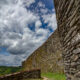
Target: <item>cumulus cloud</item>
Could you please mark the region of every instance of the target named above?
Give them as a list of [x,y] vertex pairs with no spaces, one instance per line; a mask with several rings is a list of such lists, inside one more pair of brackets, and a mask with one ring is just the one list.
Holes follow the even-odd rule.
[[38,1],[38,6],[44,8],[45,8],[45,4],[44,4],[40,1],[39,3]]
[[36,29],[39,29],[42,24],[41,21],[36,21],[35,25]]
[[[3,46],[7,47],[7,49],[10,53],[15,54],[22,54],[26,52],[26,51],[29,52],[28,49],[30,43],[30,48],[31,46],[33,47],[35,47],[31,45],[32,42],[33,45],[37,43],[33,43],[32,39],[33,40],[36,40],[33,38],[37,36],[36,35],[35,32],[31,31],[28,27],[29,24],[34,23],[35,23],[36,27],[40,26],[41,24],[40,19],[39,21],[39,16],[38,16],[32,12],[26,9],[24,6],[23,2],[20,2],[20,0],[15,3],[17,4],[12,3],[4,6],[3,5],[0,11],[0,15],[1,13],[0,18],[1,16],[0,21],[0,34],[1,32],[0,37],[1,37],[0,42],[1,46],[5,47]],[[7,10],[6,8],[7,6]],[[12,4],[14,5],[11,5]]]
[[28,7],[33,3],[35,3],[35,0],[24,0],[24,4]]
[[54,12],[53,14],[49,14],[43,15],[43,17],[44,23],[48,23],[48,26],[46,27],[53,29],[51,30],[56,30],[57,26],[56,20],[56,16]]
[[26,55],[19,55],[21,56],[15,55],[11,55],[13,54],[8,55],[4,55],[0,54],[0,65],[6,66],[4,65],[11,66],[20,66],[22,64],[21,61],[26,59]]
[[[5,47],[10,54],[6,55],[3,53],[4,54],[0,54],[0,65],[10,65],[14,66],[17,65],[15,66],[21,65],[21,62],[25,59],[36,49],[45,41],[50,33],[49,29],[47,28],[51,27],[54,31],[56,28],[56,23],[55,16],[54,14],[50,14],[42,15],[42,17],[44,21],[44,23],[48,23],[48,25],[46,29],[45,30],[42,26],[41,20],[39,15],[38,14],[40,13],[35,13],[35,11],[31,12],[33,11],[27,9],[26,7],[28,7],[32,4],[35,3],[35,0],[0,0],[0,47]],[[48,12],[48,9],[46,9],[44,4],[41,2],[39,2],[38,5],[41,9],[40,9],[42,14],[43,12],[44,14]],[[33,27],[34,29],[35,30],[31,30],[30,27]],[[33,24],[35,25],[33,26],[28,26],[32,24]]]

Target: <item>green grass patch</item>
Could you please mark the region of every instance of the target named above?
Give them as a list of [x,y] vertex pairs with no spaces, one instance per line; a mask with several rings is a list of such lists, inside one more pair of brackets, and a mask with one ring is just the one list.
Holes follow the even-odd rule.
[[50,79],[51,80],[66,80],[66,78],[64,74],[54,73],[42,73],[42,77],[46,77]]
[[17,72],[21,70],[21,67],[10,67],[4,66],[0,66],[0,76],[13,73]]

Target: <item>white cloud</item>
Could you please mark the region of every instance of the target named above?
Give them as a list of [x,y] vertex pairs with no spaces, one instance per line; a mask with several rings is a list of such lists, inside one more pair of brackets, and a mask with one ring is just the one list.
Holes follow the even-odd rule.
[[52,12],[51,14],[43,15],[43,17],[44,23],[48,23],[48,26],[46,27],[53,29],[51,30],[56,30],[57,26],[56,16],[54,12],[52,15]]
[[40,9],[41,13],[45,14],[48,13],[49,10],[45,8],[42,8]]
[[44,4],[40,1],[39,3],[38,1],[38,6],[44,8],[45,8],[45,4]]
[[[9,65],[9,66],[13,65],[13,66],[18,65],[16,61],[17,61],[16,58],[17,60],[16,55],[7,55],[9,56],[4,55],[0,55],[0,65]],[[16,64],[14,64],[14,63],[15,63]],[[19,63],[19,65],[20,65],[20,64]]]
[[[36,1],[33,0],[0,0],[0,46],[2,47],[6,47],[8,52],[11,53],[7,56],[3,54],[0,55],[0,65],[13,65],[13,66],[17,65],[21,65],[21,61],[23,61],[25,59],[36,49],[46,40],[50,32],[48,29],[47,27],[47,29],[41,28],[42,24],[40,19],[40,15],[39,17],[38,13],[33,12],[25,8],[25,6],[29,7],[29,6]],[[45,23],[48,23],[48,27],[52,27],[50,28],[54,29],[56,28],[56,24],[55,15],[53,14],[46,15],[48,14],[42,16]],[[35,31],[30,29],[29,25],[34,23],[35,25],[34,24]],[[39,5],[39,7],[43,7],[41,8],[44,9],[42,8],[46,6],[44,4],[40,2]],[[44,14],[47,13],[48,10],[45,7],[45,11],[43,10],[42,11]],[[31,27],[33,27],[32,25]]]
[[35,3],[35,0],[23,0],[25,5],[28,7],[33,3]]
[[38,28],[39,30],[40,26],[42,26],[42,24],[40,20],[38,21],[36,21],[35,26],[37,30]]
[[50,31],[48,29],[44,29],[40,28],[41,29],[36,30],[36,34],[40,35],[38,34],[42,35],[40,34],[47,36],[47,33]]
[[11,55],[13,54],[8,55],[4,55],[0,54],[0,65],[6,66],[4,65],[11,66],[19,66],[23,63],[20,63],[26,59],[26,55],[19,55],[21,56],[15,55]]

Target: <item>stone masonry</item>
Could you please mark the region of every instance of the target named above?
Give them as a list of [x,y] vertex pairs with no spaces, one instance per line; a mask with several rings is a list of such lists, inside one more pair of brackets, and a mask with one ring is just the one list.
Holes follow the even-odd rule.
[[65,71],[67,78],[67,80],[80,80],[80,0],[54,0],[55,8],[56,10],[56,14],[58,26],[58,30],[60,38],[61,43],[63,47],[64,52],[63,55],[64,63],[65,67]]
[[46,40],[44,44],[43,44],[36,50],[23,62],[22,61],[22,66],[23,70],[29,70],[38,68],[41,69],[42,74],[43,73],[47,72],[60,73],[64,73],[64,69],[62,56],[62,52],[63,52],[61,44],[59,38],[58,34],[58,30],[54,30],[56,31]]

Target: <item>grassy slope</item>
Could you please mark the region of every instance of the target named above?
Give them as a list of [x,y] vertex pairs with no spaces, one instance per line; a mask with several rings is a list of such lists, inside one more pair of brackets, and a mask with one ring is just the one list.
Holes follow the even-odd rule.
[[45,77],[49,78],[49,80],[66,80],[65,75],[64,74],[52,73],[43,73],[42,76]]
[[0,76],[3,75],[12,73],[17,72],[21,70],[21,67],[12,67],[0,66]]

